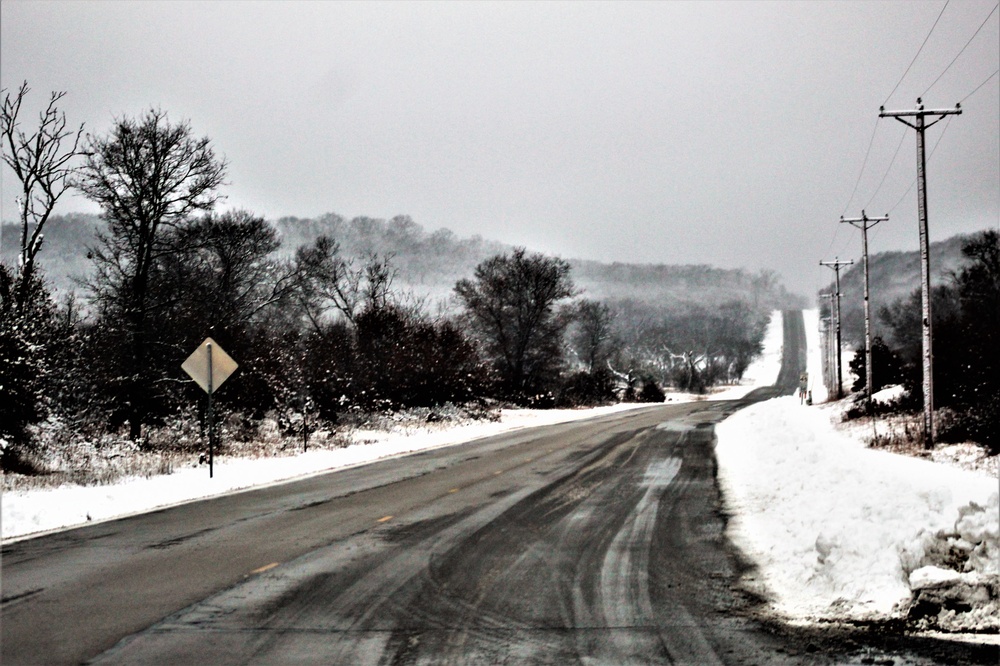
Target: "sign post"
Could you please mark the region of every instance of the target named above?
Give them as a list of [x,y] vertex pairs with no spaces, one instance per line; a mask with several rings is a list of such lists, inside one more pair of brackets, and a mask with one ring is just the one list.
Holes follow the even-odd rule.
[[238,365],[222,348],[209,337],[185,360],[181,367],[207,394],[207,423],[209,446],[209,463],[210,479],[214,473],[214,435],[213,394],[224,381],[237,369]]

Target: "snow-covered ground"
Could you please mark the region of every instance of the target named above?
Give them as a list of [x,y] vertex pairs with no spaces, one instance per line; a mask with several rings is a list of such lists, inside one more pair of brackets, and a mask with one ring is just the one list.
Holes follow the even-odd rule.
[[113,484],[94,486],[65,485],[57,488],[4,492],[0,504],[0,520],[3,540],[140,513],[163,507],[364,464],[380,459],[438,447],[447,446],[523,428],[561,423],[650,405],[633,403],[583,410],[502,410],[500,421],[484,421],[453,425],[442,423],[428,424],[424,427],[400,427],[388,432],[383,430],[356,430],[351,433],[352,445],[335,449],[314,449],[298,455],[249,459],[215,457],[213,478],[209,478],[207,465],[196,465],[162,476],[129,478]]
[[[844,403],[804,407],[792,396],[759,403],[736,414],[717,426],[719,475],[728,510],[735,516],[728,527],[735,542],[758,567],[755,584],[774,600],[775,608],[793,618],[866,618],[903,612],[915,589],[976,608],[957,618],[945,611],[938,625],[949,628],[1000,628],[995,594],[998,562],[998,482],[994,476],[941,463],[865,448],[863,429],[839,426]],[[806,312],[810,378],[815,402],[824,402],[814,313]]]
[[[728,511],[734,516],[728,525],[732,539],[757,566],[756,583],[773,601],[776,609],[794,618],[850,618],[887,614],[911,597],[911,588],[959,590],[965,600],[983,594],[985,579],[996,589],[998,546],[997,480],[990,475],[865,448],[861,429],[838,427],[842,404],[827,402],[822,382],[817,312],[805,311],[810,385],[816,406],[802,406],[795,397],[778,398],[744,409],[717,426],[720,478]],[[355,445],[280,458],[216,460],[214,479],[209,479],[204,466],[178,470],[167,476],[126,480],[113,485],[7,492],[2,497],[2,535],[4,540],[66,526],[106,519],[354,465],[422,449],[449,445],[520,428],[561,422],[644,406],[621,405],[591,410],[506,410],[499,421],[450,426],[435,424],[393,432],[367,431],[353,433]],[[773,384],[780,368],[782,321],[776,312],[766,332],[764,354],[747,371],[744,384],[712,395],[711,399],[736,399],[756,387]],[[964,624],[998,627],[995,593],[993,602],[971,599],[979,610],[965,616]],[[670,393],[668,401],[690,400],[696,397]],[[968,572],[954,568],[967,562]]]

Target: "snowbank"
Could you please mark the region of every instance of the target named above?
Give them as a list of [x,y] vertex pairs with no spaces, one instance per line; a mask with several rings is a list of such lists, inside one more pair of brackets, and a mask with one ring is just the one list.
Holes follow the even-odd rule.
[[905,394],[905,388],[901,385],[894,385],[873,393],[872,398],[874,402],[888,403],[898,399]]
[[[731,521],[729,534],[758,568],[756,583],[773,598],[776,609],[792,617],[857,618],[910,611],[935,613],[938,628],[1000,628],[997,604],[998,535],[1000,518],[996,479],[991,475],[959,469],[953,466],[865,448],[860,429],[837,429],[843,406],[803,407],[796,398],[784,397],[746,408],[717,426],[719,477]],[[807,340],[807,366],[814,403],[824,403],[828,396],[822,380],[821,349],[817,310],[803,311]],[[885,391],[885,400],[899,395],[899,388]],[[964,607],[973,611],[955,614]]]
[[[729,526],[736,542],[759,566],[760,581],[774,596],[777,609],[791,616],[825,618],[889,613],[911,598],[910,575],[924,566],[943,564],[946,558],[937,556],[966,533],[971,571],[989,575],[988,556],[997,552],[997,482],[986,476],[919,459],[864,448],[860,442],[835,430],[829,409],[802,407],[795,398],[779,398],[744,409],[717,426],[719,474],[728,509],[735,515]],[[977,526],[962,531],[955,525],[969,515]]]

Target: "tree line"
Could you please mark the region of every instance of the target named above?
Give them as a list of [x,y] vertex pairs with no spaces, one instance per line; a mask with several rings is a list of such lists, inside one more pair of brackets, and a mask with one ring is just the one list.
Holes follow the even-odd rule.
[[[39,424],[54,423],[65,433],[120,433],[143,447],[150,431],[200,403],[198,391],[179,364],[209,335],[242,366],[221,394],[220,407],[251,436],[255,425],[269,419],[291,433],[304,414],[333,425],[347,411],[497,402],[540,407],[595,404],[622,399],[662,400],[665,383],[701,391],[716,382],[737,380],[760,347],[766,318],[759,307],[736,301],[718,309],[668,313],[581,298],[567,261],[517,248],[494,253],[454,285],[455,311],[432,313],[423,301],[397,286],[398,271],[391,253],[344,253],[336,237],[324,234],[285,252],[276,227],[249,210],[217,211],[229,167],[206,137],[197,137],[188,122],[173,122],[159,109],[116,120],[107,135],[91,136],[68,126],[55,92],[37,126],[25,131],[21,108],[28,86],[4,97],[2,110],[3,158],[22,186],[19,214],[20,240],[17,266],[0,265],[0,457],[4,470],[31,471],[33,458],[54,439]],[[72,294],[57,304],[37,266],[46,224],[59,198],[73,188],[101,207],[103,227],[85,251],[90,266],[82,301]],[[401,220],[392,229],[413,234],[412,227]]]
[[[961,240],[962,266],[950,272],[949,280],[932,288],[932,314],[934,397],[935,409],[942,409],[937,438],[944,442],[977,441],[994,453],[1000,452],[1000,297],[1000,232],[986,230]],[[886,335],[874,337],[872,346],[873,390],[902,383],[907,392],[901,400],[881,409],[917,412],[923,405],[921,319],[921,294],[919,289],[878,309],[878,316]],[[862,347],[849,366],[859,378],[852,387],[854,391],[864,391],[866,384],[865,354]],[[866,410],[859,408],[854,413],[858,416]]]

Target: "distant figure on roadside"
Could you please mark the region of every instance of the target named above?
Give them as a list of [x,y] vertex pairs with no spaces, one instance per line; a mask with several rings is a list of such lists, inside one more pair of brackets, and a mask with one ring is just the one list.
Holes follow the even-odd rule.
[[805,404],[807,396],[808,390],[808,372],[803,372],[800,376],[799,384],[798,393],[800,400],[800,404]]

